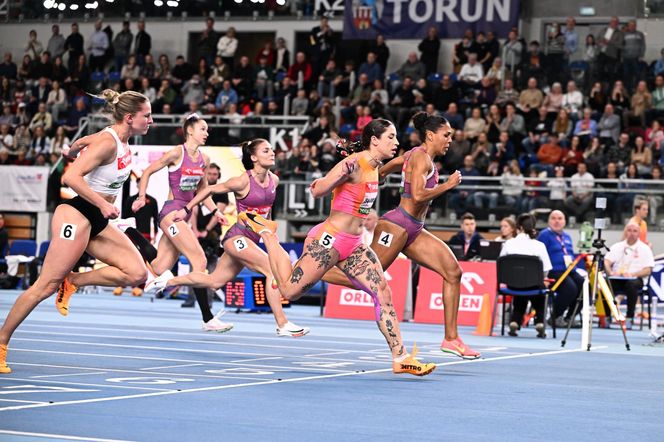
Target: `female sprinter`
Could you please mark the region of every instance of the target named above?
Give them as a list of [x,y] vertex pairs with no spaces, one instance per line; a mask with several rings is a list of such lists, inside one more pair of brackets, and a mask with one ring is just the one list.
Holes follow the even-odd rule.
[[[108,220],[118,218],[120,211],[112,204],[131,171],[131,154],[127,143],[131,136],[146,134],[152,121],[150,101],[143,95],[129,90],[121,94],[111,90],[105,90],[100,97],[106,100],[115,124],[72,144],[68,151],[68,156],[75,157],[83,145],[88,147],[66,171],[62,181],[74,190],[78,196],[59,205],[54,213],[51,225],[51,242],[39,277],[35,283],[18,297],[0,330],[0,373],[10,373],[11,369],[6,364],[7,345],[14,331],[37,305],[57,291],[56,306],[66,316],[68,298],[75,292],[78,286],[95,285],[111,287],[142,284],[146,278],[147,270],[139,253],[129,239],[113,225],[109,225]],[[83,273],[70,273],[85,250],[109,266],[96,270]]]
[[395,311],[391,303],[391,294],[379,262],[373,251],[361,242],[363,224],[372,207],[378,193],[378,168],[384,160],[394,156],[398,144],[395,127],[391,122],[383,119],[375,119],[364,127],[360,141],[352,147],[355,152],[336,165],[325,177],[315,180],[310,187],[312,195],[317,198],[333,193],[330,217],[310,231],[304,245],[304,252],[293,268],[288,255],[281,246],[275,233],[277,224],[258,215],[245,212],[240,213],[239,220],[261,236],[266,246],[271,267],[282,295],[288,299],[296,299],[305,293],[331,268],[336,265],[346,274],[356,288],[365,291],[373,297],[378,325],[392,352],[394,373],[408,373],[421,376],[431,373],[435,368],[435,364],[420,363],[415,357],[417,352],[415,347],[412,356],[408,354],[403,345]]
[[[453,130],[444,117],[431,116],[424,112],[420,112],[413,117],[414,126],[424,141],[423,145],[412,149],[403,155],[392,160],[380,169],[380,175],[385,176],[394,171],[402,169],[402,181],[400,205],[380,218],[376,227],[371,248],[377,255],[383,268],[388,268],[401,252],[414,261],[442,276],[444,280],[443,297],[445,320],[445,338],[440,346],[442,351],[454,354],[465,359],[476,359],[481,355],[470,348],[459,338],[457,330],[457,319],[460,295],[460,280],[462,271],[455,257],[445,243],[424,229],[424,222],[429,206],[433,200],[457,186],[461,181],[461,174],[457,171],[452,174],[446,183],[438,186],[438,174],[432,158],[445,154],[452,139]],[[324,281],[351,287],[354,283],[337,270],[333,269],[325,276]]]
[[[260,239],[259,235],[245,227],[243,223],[238,222],[229,229],[221,241],[225,251],[219,260],[213,273],[209,274],[199,271],[169,279],[161,277],[151,282],[146,289],[185,285],[203,288],[221,289],[245,267],[266,276],[266,289],[267,299],[277,323],[277,336],[302,337],[309,332],[309,328],[297,326],[288,320],[283,311],[280,294],[275,284],[267,254],[257,245]],[[237,210],[258,214],[269,219],[279,178],[269,170],[275,164],[275,154],[269,142],[260,138],[242,143],[242,161],[246,173],[210,187],[199,193],[187,204],[175,214],[175,219],[183,219],[191,209],[214,193],[234,192],[236,197]]]
[[[200,146],[204,145],[208,137],[208,124],[196,114],[191,114],[185,120],[183,125],[184,143],[167,152],[158,160],[152,163],[143,173],[141,177],[138,197],[131,206],[134,213],[146,204],[145,198],[150,176],[168,165],[169,197],[159,213],[159,224],[163,233],[155,257],[154,248],[137,231],[127,229],[126,233],[131,237],[156,275],[161,275],[170,270],[182,253],[187,258],[193,271],[205,272],[207,262],[204,252],[191,228],[187,222],[191,215],[191,210],[188,210],[183,219],[175,220],[177,211],[187,206],[197,193],[202,193],[207,186],[206,174],[210,159],[199,150]],[[206,288],[193,288],[203,319],[202,330],[222,333],[231,330],[234,326],[222,322],[211,313]],[[223,224],[228,224],[225,218],[219,211],[208,193],[202,202],[218,219]]]

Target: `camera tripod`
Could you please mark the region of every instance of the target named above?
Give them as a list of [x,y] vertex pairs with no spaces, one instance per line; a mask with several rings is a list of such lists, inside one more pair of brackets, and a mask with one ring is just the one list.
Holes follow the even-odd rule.
[[[591,266],[575,305],[564,336],[561,342],[561,347],[565,346],[573,320],[578,312],[581,305],[583,305],[582,314],[583,325],[582,330],[582,349],[584,346],[588,352],[591,348],[592,326],[591,308],[597,302],[601,302],[600,295],[605,300],[614,319],[620,324],[625,344],[626,350],[630,351],[630,345],[627,339],[625,318],[617,307],[611,290],[602,272],[603,254],[604,249],[609,250],[601,236],[601,229],[599,229],[597,238],[593,241],[592,246],[595,250],[592,256]],[[568,267],[551,289],[553,293],[557,288],[582,259],[588,258],[591,254],[587,253],[580,253],[577,257]]]

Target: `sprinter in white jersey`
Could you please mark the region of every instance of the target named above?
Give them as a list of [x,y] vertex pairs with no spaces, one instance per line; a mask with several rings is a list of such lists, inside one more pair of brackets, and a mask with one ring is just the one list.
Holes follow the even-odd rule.
[[[18,297],[0,330],[0,373],[10,373],[11,369],[6,364],[7,346],[14,331],[37,305],[57,291],[56,305],[62,314],[67,315],[69,297],[81,286],[93,285],[110,287],[142,284],[146,280],[147,271],[142,257],[128,238],[113,225],[109,225],[108,220],[117,218],[121,212],[113,204],[130,172],[131,156],[128,145],[129,137],[146,134],[152,121],[150,101],[144,95],[131,91],[120,94],[110,89],[103,92],[100,97],[106,100],[114,121],[113,125],[97,133],[78,140],[68,149],[63,149],[63,153],[71,157],[81,154],[67,170],[63,177],[64,183],[73,189],[78,196],[58,206],[53,216],[51,227],[51,244],[46,255],[40,276],[35,283]],[[108,266],[97,270],[81,273],[70,273],[85,250]]]

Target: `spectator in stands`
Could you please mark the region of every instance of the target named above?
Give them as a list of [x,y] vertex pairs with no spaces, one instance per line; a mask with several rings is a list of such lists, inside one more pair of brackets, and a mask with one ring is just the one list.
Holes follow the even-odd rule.
[[546,107],[546,110],[550,115],[553,120],[558,114],[562,106],[563,97],[562,86],[560,82],[554,82],[549,91],[544,98],[542,105]]
[[267,40],[264,44],[260,51],[256,54],[255,61],[256,65],[260,63],[260,59],[264,57],[268,65],[273,68],[275,61],[275,56],[276,52],[273,46],[273,40]]
[[217,96],[215,103],[215,107],[219,113],[225,113],[229,104],[232,103],[236,104],[239,102],[237,93],[231,86],[231,82],[228,80],[224,80],[222,89]]
[[380,66],[383,73],[387,73],[387,65],[390,55],[390,51],[388,47],[382,34],[378,34],[375,41],[370,45],[369,52],[372,52],[376,54],[376,61]]
[[23,124],[19,124],[16,129],[14,133],[14,145],[10,155],[14,156],[18,154],[19,151],[27,152],[30,147],[31,141],[31,135],[27,125]]
[[464,123],[464,119],[462,115],[458,111],[458,107],[455,102],[451,102],[448,106],[447,111],[443,115],[448,121],[451,127],[456,130],[462,130]]
[[558,165],[562,160],[564,153],[564,149],[560,146],[558,134],[554,132],[549,135],[546,142],[540,146],[536,153],[540,169],[545,170],[550,176],[553,172],[554,166]]
[[559,112],[557,117],[553,124],[552,129],[552,133],[557,133],[561,144],[567,145],[567,141],[572,133],[574,126],[571,120],[567,111],[563,107]]
[[17,108],[17,113],[15,119],[16,122],[15,125],[19,125],[23,124],[27,127],[29,124],[31,119],[27,112],[27,106],[25,102],[19,102]]
[[620,119],[614,112],[613,104],[606,104],[602,115],[597,126],[600,141],[604,144],[611,145],[617,143],[619,138],[621,124]]
[[622,224],[622,218],[625,212],[629,213],[633,206],[637,191],[642,188],[641,184],[630,181],[641,179],[637,166],[631,162],[620,176],[619,181],[618,188],[626,192],[620,193],[617,195],[613,213],[613,219],[616,224]]
[[596,119],[599,114],[605,110],[605,105],[607,104],[608,98],[604,90],[602,83],[598,81],[594,83],[590,91],[587,101],[589,106],[593,111],[593,118]]
[[622,77],[626,82],[626,86],[629,92],[633,90],[638,73],[640,69],[639,63],[643,60],[645,54],[646,44],[645,36],[642,32],[637,30],[636,20],[630,20],[627,25],[627,29],[624,33],[623,40],[623,47],[621,48],[622,66],[623,68]]
[[[648,197],[649,207],[650,221],[652,224],[656,224],[657,212],[659,207],[661,207],[664,201],[664,197],[662,195],[650,194]],[[652,177],[652,182],[645,185],[644,188],[655,189],[661,189],[663,184],[662,177],[662,167],[658,164],[653,166],[651,173]]]
[[151,38],[150,34],[145,31],[145,20],[140,18],[137,23],[137,27],[138,31],[135,37],[133,51],[137,58],[137,61],[140,66],[142,66],[146,60],[147,55],[151,53],[152,45]]
[[609,101],[613,105],[615,110],[618,115],[622,116],[623,112],[629,109],[630,104],[628,92],[625,89],[622,81],[618,80],[614,84]]
[[620,53],[624,45],[624,33],[620,30],[618,17],[614,16],[610,20],[609,25],[605,28],[601,30],[597,36],[597,42],[600,51],[598,55],[598,72],[599,78],[608,80],[611,84],[615,79],[620,60]]
[[38,111],[31,120],[29,125],[29,129],[32,130],[39,126],[43,127],[46,132],[49,134],[53,127],[53,118],[50,112],[48,112],[46,107],[46,103],[39,103],[38,107]]
[[52,27],[52,35],[48,41],[46,50],[50,53],[53,58],[62,56],[65,51],[65,38],[60,34],[60,30],[59,25],[55,24]]
[[309,40],[311,47],[311,51],[310,51],[312,67],[316,76],[322,71],[328,60],[334,56],[335,48],[335,40],[334,33],[329,24],[329,18],[325,15],[321,15],[319,25],[315,27],[310,31]]
[[571,80],[567,84],[567,92],[563,95],[562,106],[573,120],[581,118],[580,112],[583,106],[584,100],[583,94],[579,91],[577,89],[576,83]]
[[[501,250],[500,256],[505,256],[513,254],[536,256],[542,261],[543,273],[542,277],[545,279],[552,266],[546,247],[543,243],[536,239],[537,235],[536,225],[537,221],[535,215],[524,213],[519,215],[516,222],[517,234],[515,238],[507,240],[504,244]],[[546,338],[544,321],[546,313],[545,296],[539,295],[535,296],[514,296],[512,302],[513,308],[509,325],[509,335],[514,337],[518,336],[517,332],[521,327],[528,303],[530,301],[531,307],[536,311],[534,320],[538,338]]]
[[526,121],[536,117],[539,108],[542,104],[544,100],[544,96],[542,92],[538,87],[538,83],[536,78],[532,77],[528,79],[527,88],[519,94],[518,108],[523,114],[526,120]]
[[64,145],[70,145],[70,139],[66,135],[65,130],[63,126],[59,126],[56,130],[54,135],[49,141],[51,149],[49,153],[54,154],[58,157],[60,157],[62,153],[62,149]]
[[485,68],[486,73],[485,78],[489,79],[492,85],[497,89],[501,88],[502,82],[504,77],[503,74],[502,59],[499,57],[495,57],[491,65]]
[[521,206],[524,183],[524,179],[518,161],[512,158],[506,165],[502,167],[502,174],[500,177],[500,183],[503,188],[501,194],[500,203],[513,208],[517,208]]
[[[196,43],[198,51],[197,55],[206,59],[206,60],[210,65],[213,61],[216,52],[220,54],[222,51],[219,46],[221,42],[220,35],[214,28],[215,22],[214,18],[210,17],[206,17],[206,28],[201,33]],[[232,56],[234,55],[234,51],[230,56],[231,60],[226,60],[226,62],[229,66],[233,66]],[[233,29],[233,36],[234,34],[234,29],[230,27],[227,34]],[[237,45],[237,39],[235,44]],[[223,56],[229,56],[227,55],[222,55]]]
[[416,52],[410,52],[407,59],[396,72],[398,74],[399,80],[396,85],[392,84],[392,88],[395,89],[399,86],[399,82],[403,82],[407,76],[414,82],[416,82],[421,78],[426,78],[426,68],[424,64],[419,60]]
[[227,65],[225,63],[220,55],[216,55],[214,63],[211,68],[211,73],[208,78],[208,82],[215,87],[218,85],[222,84],[224,80],[230,80],[231,76],[231,68]]
[[486,131],[488,140],[493,143],[498,142],[501,130],[500,128],[502,117],[500,110],[496,104],[490,106],[486,118],[487,122],[487,126]]
[[563,81],[563,75],[566,70],[566,66],[568,62],[567,51],[567,36],[561,29],[559,23],[554,22],[550,26],[549,31],[547,34],[547,49],[546,64],[548,68],[547,77],[549,82]]
[[291,102],[291,115],[301,116],[306,115],[307,108],[309,103],[307,98],[305,89],[299,89],[296,95]]
[[[638,224],[628,223],[624,229],[624,240],[612,245],[604,260],[604,266],[614,292],[621,292],[627,294],[627,302],[626,323],[627,329],[631,330],[633,326],[636,302],[638,295],[654,266],[654,260],[652,251],[649,246],[639,239],[640,230]],[[610,279],[614,276],[628,279]]]
[[492,144],[490,142],[486,133],[484,133],[479,135],[477,142],[472,146],[471,153],[475,165],[480,173],[481,175],[485,173],[490,161],[490,153],[493,148]]
[[517,233],[517,228],[515,218],[512,216],[508,216],[501,219],[499,229],[500,227],[500,234],[493,241],[504,242],[511,239],[516,237]]
[[60,82],[61,85],[63,85],[68,77],[69,77],[69,73],[68,69],[64,66],[63,61],[61,56],[57,56],[59,57],[54,57],[53,62],[53,67],[51,76],[51,80]]
[[13,88],[11,84],[9,79],[5,77],[0,77],[0,102],[5,103],[11,103],[13,99]]
[[460,92],[458,87],[451,80],[449,75],[446,74],[442,76],[440,83],[440,87],[436,88],[433,93],[433,103],[436,109],[442,110],[444,109],[448,109],[450,103],[457,103],[460,98]]
[[652,109],[650,113],[650,118],[651,120],[664,118],[664,74],[658,74],[655,79],[655,88],[652,94]]
[[583,162],[583,149],[581,145],[581,138],[575,135],[571,138],[570,146],[564,154],[562,158],[562,164],[565,169],[565,175],[569,176],[576,172],[578,164]]
[[318,93],[321,97],[326,96],[332,99],[336,96],[336,87],[340,79],[340,73],[336,66],[334,59],[329,59],[324,70],[320,73],[317,86]]
[[638,226],[640,231],[639,236],[639,240],[646,244],[652,249],[652,244],[650,244],[647,238],[648,229],[647,225],[647,221],[649,210],[649,204],[647,199],[641,198],[635,198],[633,206],[633,216],[629,219],[628,224],[634,224]]
[[429,74],[438,72],[438,64],[440,49],[440,39],[438,35],[438,29],[436,26],[432,26],[428,29],[426,37],[418,44],[418,49],[421,53],[420,58],[423,62],[425,66],[425,76],[428,76]]
[[51,54],[47,51],[43,51],[38,60],[33,61],[32,74],[32,78],[38,78],[45,77],[48,79],[50,79],[52,75],[53,65],[51,61]]
[[[485,57],[479,61],[483,64],[485,71],[489,71],[489,68],[494,65],[497,58],[500,53],[500,44],[498,40],[497,40],[493,31],[487,31],[486,38],[486,42]],[[479,45],[480,36],[481,32],[479,32],[477,38]]]
[[450,238],[449,243],[451,245],[463,246],[463,256],[462,260],[468,261],[479,256],[480,250],[480,241],[482,237],[476,230],[476,224],[475,217],[470,213],[466,213],[461,218],[461,230],[456,234]]
[[463,127],[463,131],[465,134],[466,139],[472,143],[476,142],[479,134],[484,132],[487,126],[486,121],[481,114],[481,110],[478,106],[472,109],[470,118],[466,120]]
[[157,93],[157,98],[154,104],[155,106],[154,111],[163,113],[163,108],[166,104],[172,107],[175,102],[177,98],[177,92],[172,88],[171,83],[168,79],[162,79],[160,87]]
[[12,112],[11,104],[9,102],[5,102],[3,105],[2,115],[0,115],[0,125],[7,124],[9,128],[13,128],[17,124],[17,120],[15,116]]
[[638,175],[645,175],[650,173],[653,162],[652,159],[652,152],[650,148],[645,145],[645,139],[641,136],[636,136],[634,140],[634,148],[631,153],[631,163],[636,165],[638,170]]
[[592,110],[589,108],[585,108],[583,111],[583,118],[577,121],[573,134],[581,139],[583,147],[589,145],[591,139],[597,136],[598,134],[597,122],[591,118],[592,114]]
[[466,30],[461,41],[455,45],[454,50],[453,60],[454,72],[458,73],[463,65],[468,62],[468,58],[470,53],[477,53],[477,46],[474,40],[473,31],[470,29],[466,29]]
[[517,73],[517,68],[521,65],[522,53],[524,49],[522,41],[519,40],[517,31],[513,29],[508,34],[508,39],[505,43],[504,49],[505,57],[504,63],[506,67],[510,72],[512,78],[515,78]]
[[131,47],[134,37],[130,29],[130,23],[126,19],[122,24],[122,29],[115,37],[113,40],[113,45],[115,57],[115,70],[119,72],[125,64],[127,64],[129,56],[131,53]]
[[43,126],[36,126],[33,131],[33,135],[29,150],[28,151],[26,156],[29,160],[33,160],[39,155],[46,155],[50,154],[51,148],[50,144],[50,140],[45,134]]
[[66,112],[68,105],[67,95],[65,91],[60,87],[60,83],[57,81],[52,81],[52,88],[49,93],[46,102],[47,110],[52,114],[53,120],[57,123],[61,118],[62,114]]
[[[133,80],[137,80],[141,73],[141,68],[138,66],[136,58],[133,54],[127,57],[127,62],[121,68],[121,78],[125,79],[129,78]],[[144,67],[148,66],[146,64]]]
[[89,59],[90,71],[103,71],[106,58],[105,59],[106,52],[110,45],[108,36],[102,29],[102,20],[97,20],[94,25],[95,30],[91,36],[90,41],[87,48],[90,54]]
[[182,88],[183,102],[188,103],[194,102],[198,105],[202,104],[204,99],[204,90],[203,85],[200,78],[198,74],[191,77],[184,85]]
[[383,79],[383,72],[380,66],[376,61],[376,54],[369,52],[367,55],[366,63],[365,61],[358,69],[358,75],[366,74],[369,82],[372,83],[377,79]]
[[[172,80],[171,67],[168,55],[164,54],[160,54],[158,61],[159,65],[156,70],[156,80]],[[157,82],[159,85],[160,81]]]
[[466,93],[474,89],[478,89],[480,80],[483,78],[484,74],[483,67],[477,60],[477,54],[473,53],[468,55],[468,61],[462,67],[458,76],[461,87]]
[[74,106],[69,110],[66,122],[63,126],[68,136],[72,136],[78,131],[80,124],[80,119],[88,115],[89,111],[87,107],[86,101],[84,97],[80,97],[74,100]]
[[290,66],[290,51],[286,47],[286,43],[284,38],[280,37],[276,40],[275,60],[274,67],[275,72],[287,72]]
[[598,78],[598,62],[597,62],[600,51],[599,47],[596,43],[595,37],[591,34],[587,34],[585,41],[585,47],[583,55],[583,59],[588,65],[587,75],[588,77],[588,82],[591,83],[595,82]]
[[[292,82],[299,85],[301,80],[303,84],[301,86],[308,90],[312,77],[312,68],[311,64],[307,61],[304,52],[297,52],[295,59],[295,63],[292,64],[288,70],[288,76]],[[300,81],[300,76],[302,77]]]
[[3,147],[0,147],[0,165],[4,166],[5,165],[11,165],[13,161],[11,157],[10,158],[9,150]]
[[44,49],[42,44],[37,38],[37,32],[34,30],[29,30],[29,38],[24,48],[25,55],[29,56],[32,61],[38,60],[42,53]]
[[265,96],[272,97],[274,94],[274,78],[272,65],[268,62],[268,58],[264,56],[260,56],[258,64],[254,68],[252,76],[254,80],[254,89],[259,99],[263,99]]
[[196,72],[194,67],[189,63],[185,59],[181,54],[176,57],[175,66],[171,69],[172,81],[172,86],[178,91],[180,91],[182,85],[189,81]]
[[569,64],[572,60],[576,58],[576,54],[579,46],[579,35],[575,28],[576,22],[574,17],[569,16],[566,20],[566,28],[562,31],[565,39],[564,47],[565,57],[565,64]]
[[504,87],[500,91],[496,97],[495,104],[502,108],[503,108],[509,103],[516,103],[519,101],[520,95],[518,91],[513,87],[513,80],[507,77],[504,82]]
[[525,154],[531,162],[537,162],[533,160],[539,148],[542,143],[546,142],[550,132],[553,119],[545,106],[543,105],[538,110],[537,118],[532,119],[526,124],[526,128],[528,135],[522,140],[522,146]]
[[508,103],[505,108],[506,113],[500,124],[500,128],[501,132],[507,132],[512,143],[521,143],[521,141],[526,134],[526,129],[524,117],[516,113],[516,106],[512,103]]
[[33,77],[32,73],[33,65],[32,61],[29,55],[24,55],[21,65],[17,68],[17,79],[23,81],[31,86],[32,85]]
[[583,160],[586,164],[589,172],[595,176],[601,176],[603,168],[605,167],[605,162],[604,147],[601,143],[600,138],[596,137],[591,140],[590,146],[585,149],[583,153]]
[[4,55],[3,62],[0,66],[0,77],[4,77],[10,80],[16,80],[17,76],[17,67],[13,60],[12,53],[7,51]]
[[624,127],[628,127],[633,126],[642,127],[646,126],[646,115],[652,107],[652,96],[648,90],[647,83],[644,81],[639,81],[636,90],[632,96],[630,102],[631,103],[630,110],[626,110],[623,114],[623,121]]
[[14,138],[10,131],[10,126],[7,124],[0,124],[0,149],[3,149],[9,152],[9,150],[13,149]]
[[141,84],[139,90],[142,94],[146,96],[152,104],[156,100],[156,92],[155,88],[151,86],[150,81],[147,77],[141,77]]
[[561,165],[554,168],[554,178],[548,181],[546,184],[550,191],[548,199],[548,206],[554,210],[563,210],[566,197],[566,183],[564,177],[564,169]]
[[631,161],[631,153],[632,147],[629,140],[629,135],[624,132],[620,134],[618,143],[610,146],[607,152],[607,161],[610,162],[616,163],[619,171],[623,170]]
[[577,164],[577,173],[571,176],[570,185],[573,193],[568,197],[565,203],[566,209],[580,222],[584,221],[588,213],[594,206],[594,195],[592,191],[594,184],[594,176],[588,172],[585,162]]

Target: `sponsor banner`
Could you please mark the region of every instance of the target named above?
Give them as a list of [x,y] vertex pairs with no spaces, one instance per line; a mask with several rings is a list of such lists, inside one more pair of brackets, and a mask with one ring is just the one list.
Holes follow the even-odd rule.
[[664,303],[664,260],[657,260],[654,267],[650,278],[649,285],[652,292],[655,296],[653,298],[653,302],[660,302]]
[[[489,294],[489,301],[492,307],[495,303],[496,293],[496,262],[460,262],[463,272],[461,280],[460,298],[458,320],[458,325],[477,326],[485,294]],[[421,268],[417,294],[417,298],[414,317],[414,322],[444,324],[444,310],[442,290],[443,286],[443,278],[429,269]]]
[[518,26],[519,6],[520,2],[515,0],[345,0],[344,9],[344,28],[343,35],[345,39],[373,39],[380,33],[388,39],[423,39],[430,27],[437,27],[439,38],[461,38],[466,29],[472,29],[474,33],[492,31],[500,38],[506,38],[510,28]]
[[46,166],[0,166],[0,180],[3,184],[4,188],[0,193],[0,211],[25,212],[42,212],[46,211],[47,187],[49,175],[49,168]]
[[[329,283],[326,298],[324,316],[328,318],[355,319],[361,319],[375,321],[374,303],[372,297],[364,291],[357,290],[332,284]],[[398,259],[385,271],[385,275],[392,292],[392,298],[399,322],[403,320],[403,316],[409,281],[411,277],[411,261],[407,259]]]

